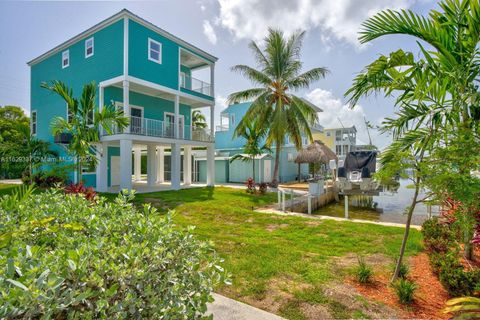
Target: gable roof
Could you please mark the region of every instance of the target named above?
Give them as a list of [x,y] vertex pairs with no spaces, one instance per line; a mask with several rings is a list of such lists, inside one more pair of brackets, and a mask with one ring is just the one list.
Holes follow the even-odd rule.
[[192,51],[193,52],[203,56],[213,62],[217,62],[218,58],[191,44],[179,38],[159,27],[126,9],[122,9],[121,11],[102,21],[96,24],[92,27],[86,30],[64,42],[43,54],[26,63],[31,66],[46,59],[54,54],[67,48],[82,39],[114,23],[126,17],[158,33],[168,39]]

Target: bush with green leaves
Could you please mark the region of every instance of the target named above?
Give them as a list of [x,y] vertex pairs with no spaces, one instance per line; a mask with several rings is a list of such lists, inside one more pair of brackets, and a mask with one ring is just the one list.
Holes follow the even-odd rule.
[[358,282],[363,283],[367,283],[371,282],[371,279],[373,275],[373,269],[367,264],[363,258],[358,258],[358,266],[355,271],[356,277]]
[[437,217],[435,217],[425,221],[422,226],[422,233],[424,240],[425,245],[428,251],[433,252],[448,252],[449,248],[455,245],[455,241],[454,232],[450,228],[451,226],[441,223]]
[[111,203],[100,197],[94,203],[79,195],[65,195],[59,190],[52,189],[40,194],[25,191],[19,196],[4,196],[0,202],[0,318],[87,319],[138,319],[142,318],[183,319],[202,319],[213,288],[217,285],[227,282],[228,276],[220,265],[221,261],[210,244],[196,239],[192,234],[192,229],[180,230],[172,223],[171,214],[163,215],[147,205],[138,210],[130,203],[133,195],[126,193]]
[[405,279],[400,279],[393,283],[393,286],[401,304],[408,304],[412,302],[414,298],[414,294],[417,288],[417,285],[413,282],[409,280]]

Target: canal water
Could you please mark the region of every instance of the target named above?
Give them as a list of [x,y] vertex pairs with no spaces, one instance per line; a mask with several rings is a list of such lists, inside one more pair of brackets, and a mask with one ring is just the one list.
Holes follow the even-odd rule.
[[[367,196],[361,195],[349,196],[349,218],[356,219],[401,223],[405,223],[407,217],[405,213],[411,202],[414,193],[414,189],[408,186],[412,184],[410,180],[400,180],[398,189],[395,191],[390,190],[380,191],[378,196]],[[339,217],[345,217],[344,204],[343,199],[338,203],[332,203],[313,212],[312,214]],[[419,203],[415,208],[412,219],[412,224],[421,225],[428,217],[428,210],[426,205]],[[432,207],[432,216],[438,215],[438,208]]]

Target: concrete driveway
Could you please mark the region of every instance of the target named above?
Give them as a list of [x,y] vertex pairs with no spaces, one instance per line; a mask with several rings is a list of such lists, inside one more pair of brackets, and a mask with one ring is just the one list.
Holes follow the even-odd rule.
[[278,316],[270,313],[248,305],[244,303],[213,293],[213,296],[215,300],[214,302],[208,305],[207,315],[213,314],[214,320],[283,320],[284,318]]

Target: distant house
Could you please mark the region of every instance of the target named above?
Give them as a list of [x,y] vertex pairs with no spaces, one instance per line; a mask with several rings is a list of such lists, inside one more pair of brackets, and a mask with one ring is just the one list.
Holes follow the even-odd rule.
[[[99,162],[95,170],[85,168],[83,175],[86,184],[93,186],[99,191],[107,191],[111,187],[131,189],[138,181],[153,187],[165,183],[173,189],[179,189],[183,180],[183,185],[190,185],[193,177],[192,148],[206,148],[206,183],[212,186],[214,182],[214,76],[214,69],[217,58],[126,10],[123,10],[59,45],[29,62],[31,70],[31,94],[32,134],[43,140],[55,142],[49,126],[53,118],[59,116],[67,118],[69,114],[65,102],[56,95],[39,87],[42,82],[56,80],[62,81],[73,90],[76,95],[80,95],[84,85],[93,81],[98,85],[98,106],[113,105],[123,110],[130,119],[130,126],[122,131],[116,130],[110,135],[104,131],[100,133]],[[209,130],[192,126],[191,117],[193,109],[210,107],[211,121]],[[141,163],[142,153],[147,157],[147,178],[141,175]],[[200,69],[205,81],[195,78]],[[69,176],[72,181],[78,180],[73,171]],[[57,148],[64,156],[66,151],[57,144]]]
[[[243,182],[252,176],[252,163],[236,160],[230,163],[229,159],[236,154],[243,153],[243,148],[246,141],[241,137],[234,137],[234,132],[239,122],[245,115],[251,104],[249,101],[245,103],[233,104],[229,106],[221,113],[220,120],[220,125],[216,126],[215,136],[216,164],[216,183],[233,182]],[[279,178],[280,182],[295,181],[298,177],[298,165],[294,163],[295,158],[297,154],[297,150],[293,143],[286,137],[284,146],[281,152],[280,157]],[[272,146],[272,154],[265,154],[256,159],[256,174],[255,181],[260,182],[271,182],[273,175],[275,154]],[[198,158],[196,160],[199,180],[204,179],[205,160]],[[304,164],[300,166],[302,178],[308,176],[309,172],[308,165]],[[323,132],[323,127],[318,124],[311,128],[313,133],[319,133]],[[305,135],[302,139],[302,145],[307,146],[310,142]],[[317,112],[322,112],[321,108],[317,108]]]
[[330,149],[334,151],[339,159],[344,159],[348,152],[356,150],[356,145],[357,141],[356,136],[357,131],[354,125],[353,127],[339,128],[325,128],[322,132],[318,132],[313,133],[314,140],[319,140],[325,143]]

